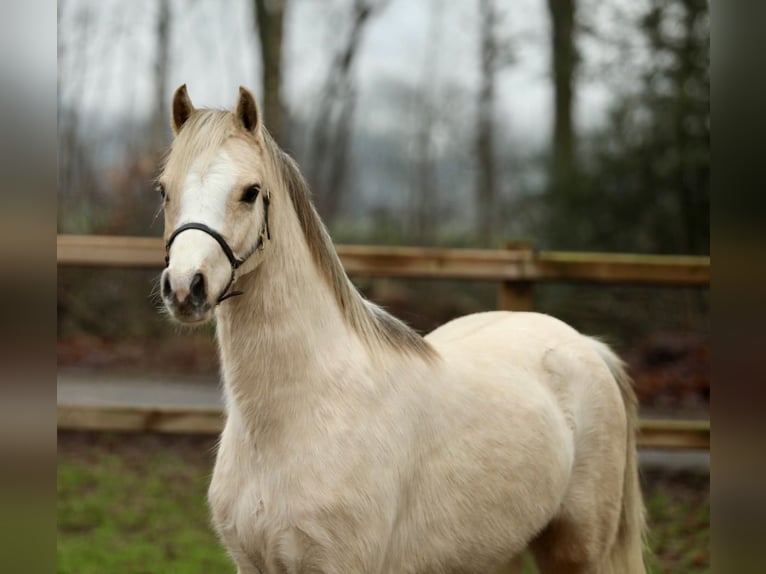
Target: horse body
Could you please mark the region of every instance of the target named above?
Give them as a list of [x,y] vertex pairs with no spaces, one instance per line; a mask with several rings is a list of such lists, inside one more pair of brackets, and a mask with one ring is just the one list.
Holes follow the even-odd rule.
[[[556,516],[569,490],[576,461],[576,444],[585,434],[613,446],[605,453],[583,450],[601,468],[606,464],[611,475],[586,485],[589,506],[604,497],[592,514],[612,516],[606,522],[616,529],[625,459],[625,415],[619,395],[606,368],[585,339],[551,318],[532,314],[488,313],[455,320],[428,336],[441,356],[436,363],[405,356],[382,365],[369,358],[327,373],[322,354],[305,366],[285,355],[285,373],[276,377],[263,370],[274,358],[270,351],[248,359],[255,373],[241,372],[242,381],[225,374],[230,410],[210,491],[211,506],[229,547],[242,547],[245,558],[266,572],[302,572],[309,564],[324,572],[486,572],[513,559]],[[274,415],[261,419],[236,400],[238,386],[280,386],[280,396],[259,403],[259,409]],[[580,412],[589,393],[602,397],[597,407],[608,415],[601,419]],[[602,372],[595,379],[586,368],[571,370],[580,352]],[[575,428],[577,416],[602,428]],[[483,325],[465,336],[466,328],[477,321]],[[608,540],[614,533],[593,533]],[[256,325],[268,333],[269,325]],[[277,420],[289,422],[280,429]]]
[[[244,294],[216,305],[231,286],[218,240],[194,228],[176,237],[163,278],[163,295],[175,316],[192,323],[216,315],[227,418],[208,495],[215,525],[241,574],[296,572],[408,574],[490,572],[509,563],[530,545],[543,572],[643,574],[641,554],[642,507],[635,477],[634,398],[618,359],[602,344],[549,317],[532,313],[491,312],[456,319],[423,338],[361,298],[347,279],[295,167],[257,126],[250,94],[242,93],[237,114],[188,109],[183,91],[174,101],[174,127],[180,132],[165,169],[166,181],[187,181],[191,165],[204,189],[206,165],[214,166],[217,181],[248,181],[248,162],[257,162],[258,177],[268,181],[268,198],[245,211],[241,206],[214,209],[216,226],[224,225],[237,214],[254,219],[245,227],[220,230],[239,254],[258,237],[270,237],[243,266],[233,286]],[[177,213],[189,212],[188,206],[166,214],[166,235],[187,222]],[[183,152],[202,141],[211,147],[203,163]],[[231,206],[230,194],[220,195]]]

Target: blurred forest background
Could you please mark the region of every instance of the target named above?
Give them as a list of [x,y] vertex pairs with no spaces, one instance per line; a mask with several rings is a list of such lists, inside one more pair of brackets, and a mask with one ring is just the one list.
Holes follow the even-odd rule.
[[[173,89],[185,82],[196,106],[232,107],[240,83],[255,90],[270,133],[297,159],[312,188],[317,206],[337,242],[498,248],[509,241],[526,241],[545,249],[681,254],[709,254],[710,170],[709,68],[710,10],[708,0],[478,0],[469,2],[429,0],[59,0],[59,233],[159,236],[163,228],[153,178],[170,137],[168,108]],[[67,268],[59,271],[59,361],[64,365],[214,372],[216,363],[209,334],[178,333],[157,313],[151,293],[157,273]],[[671,378],[708,388],[708,292],[690,289],[554,285],[536,287],[536,306],[592,333],[607,335],[632,357],[634,370],[669,361],[675,370]],[[460,314],[495,307],[495,284],[454,282],[363,280],[356,282],[365,293],[423,331]]]

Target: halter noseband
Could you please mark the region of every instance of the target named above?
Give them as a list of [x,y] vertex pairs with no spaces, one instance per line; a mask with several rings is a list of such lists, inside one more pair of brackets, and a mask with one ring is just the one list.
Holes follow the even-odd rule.
[[231,267],[231,273],[230,278],[225,288],[215,303],[219,304],[229,298],[243,294],[243,291],[229,291],[235,280],[236,270],[243,264],[257,251],[263,249],[264,245],[264,234],[269,241],[271,239],[268,218],[269,199],[267,194],[263,194],[264,216],[264,223],[263,228],[254,247],[250,249],[244,257],[240,258],[237,257],[223,236],[217,231],[202,223],[194,222],[187,223],[180,226],[173,231],[165,245],[166,252],[165,261],[166,268],[169,264],[169,254],[172,244],[179,234],[185,231],[194,229],[201,231],[209,235],[218,243],[229,262]]

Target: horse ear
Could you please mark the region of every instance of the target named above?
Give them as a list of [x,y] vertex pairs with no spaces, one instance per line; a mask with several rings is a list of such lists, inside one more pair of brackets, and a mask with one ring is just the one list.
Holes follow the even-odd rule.
[[259,112],[254,97],[251,92],[240,85],[239,92],[239,98],[236,110],[237,119],[245,130],[251,133],[256,133],[259,128]]
[[172,104],[172,126],[174,134],[178,134],[184,124],[195,109],[188,95],[186,84],[183,84],[178,88],[174,94]]

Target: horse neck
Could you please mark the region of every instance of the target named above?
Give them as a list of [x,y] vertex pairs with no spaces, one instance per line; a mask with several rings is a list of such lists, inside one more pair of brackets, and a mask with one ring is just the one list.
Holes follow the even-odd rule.
[[[236,287],[244,292],[241,296],[228,300],[219,307],[217,333],[221,357],[224,382],[230,413],[233,407],[246,421],[252,431],[262,436],[266,429],[272,432],[284,427],[285,420],[295,420],[297,411],[313,408],[330,393],[338,392],[345,381],[353,380],[353,372],[364,370],[369,358],[359,340],[349,328],[340,311],[337,300],[316,266],[294,215],[285,218],[284,214],[272,223],[272,240],[266,244],[261,265],[238,281]],[[330,361],[330,357],[338,357],[339,361]]]

